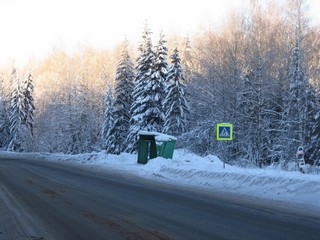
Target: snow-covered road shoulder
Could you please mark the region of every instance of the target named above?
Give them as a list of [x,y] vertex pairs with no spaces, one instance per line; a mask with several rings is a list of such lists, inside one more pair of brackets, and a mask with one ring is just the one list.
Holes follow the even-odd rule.
[[[182,149],[175,150],[173,159],[156,158],[149,161],[146,165],[137,164],[137,155],[125,153],[118,155],[108,155],[104,152],[74,155],[56,154],[37,153],[31,154],[23,154],[24,157],[43,159],[53,161],[64,161],[74,164],[80,164],[85,167],[99,171],[112,171],[127,174],[132,174],[140,177],[177,185],[189,186],[207,190],[223,191],[288,202],[299,203],[310,206],[314,206],[316,210],[320,212],[320,175],[303,174],[299,172],[288,172],[272,169],[245,169],[228,165],[224,169],[222,162],[215,156],[210,155],[205,157],[201,157]],[[0,152],[0,158],[4,156],[14,157],[23,156],[18,153]]]

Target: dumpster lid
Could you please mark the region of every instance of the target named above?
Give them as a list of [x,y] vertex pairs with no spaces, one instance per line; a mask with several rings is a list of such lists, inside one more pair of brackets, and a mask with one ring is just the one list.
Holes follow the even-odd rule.
[[172,140],[176,141],[178,139],[175,137],[170,135],[159,133],[159,135],[156,135],[155,138],[156,141],[172,141]]
[[170,135],[164,134],[157,132],[143,131],[139,131],[138,134],[141,135],[150,135],[155,136],[155,140],[158,141],[172,141],[172,140],[176,141],[178,139],[175,137]]

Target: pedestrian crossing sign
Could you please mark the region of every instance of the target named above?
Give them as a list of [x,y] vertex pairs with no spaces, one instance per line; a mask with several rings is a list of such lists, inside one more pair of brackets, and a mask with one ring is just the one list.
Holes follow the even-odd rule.
[[216,134],[217,140],[232,140],[232,132],[233,134],[232,127],[233,127],[232,124],[226,123],[216,124]]

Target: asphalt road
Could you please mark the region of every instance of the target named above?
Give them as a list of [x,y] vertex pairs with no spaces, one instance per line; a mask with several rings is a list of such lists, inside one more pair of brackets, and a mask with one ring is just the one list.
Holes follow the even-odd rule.
[[35,240],[39,239],[72,240],[126,239],[130,240],[145,239],[151,240],[156,239],[186,239],[199,240],[203,239],[268,240],[280,240],[284,239],[293,240],[320,240],[320,210],[316,209],[310,214],[295,211],[295,209],[285,208],[256,199],[248,200],[235,195],[224,195],[220,193],[203,193],[199,191],[174,187],[144,180],[131,176],[123,176],[113,173],[99,173],[65,164],[35,160],[19,159],[0,159],[0,240]]

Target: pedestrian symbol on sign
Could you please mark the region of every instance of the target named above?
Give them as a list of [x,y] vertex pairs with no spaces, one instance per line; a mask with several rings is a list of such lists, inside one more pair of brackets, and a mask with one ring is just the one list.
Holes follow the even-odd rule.
[[226,138],[230,137],[230,133],[228,132],[227,128],[223,127],[221,133],[220,132],[220,137],[228,137]]
[[216,129],[217,140],[232,140],[232,124],[223,123],[221,124],[217,124]]

